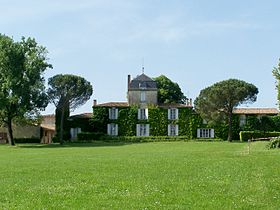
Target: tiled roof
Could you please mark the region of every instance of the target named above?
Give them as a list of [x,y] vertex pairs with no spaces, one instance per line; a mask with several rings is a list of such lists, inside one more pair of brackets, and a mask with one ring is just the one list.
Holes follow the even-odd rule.
[[275,115],[279,114],[279,113],[278,109],[274,108],[235,108],[233,111],[234,114],[262,114]]
[[158,106],[162,108],[185,108],[190,107],[191,109],[192,105],[180,104],[159,104]]
[[97,104],[97,105],[93,107],[128,107],[129,106],[127,102],[109,102],[107,103]]
[[129,89],[157,89],[157,85],[156,81],[152,80],[151,78],[144,74],[141,74],[131,81],[129,85]]
[[80,113],[82,114],[73,115],[68,118],[91,118],[93,114],[94,113]]
[[[107,102],[109,103],[98,104],[95,106],[93,107],[129,107],[128,103],[126,102]],[[162,108],[181,108],[192,107],[191,105],[181,104],[159,104],[158,106]]]
[[46,130],[51,130],[55,131],[55,125],[42,124],[40,125],[41,127],[42,128]]

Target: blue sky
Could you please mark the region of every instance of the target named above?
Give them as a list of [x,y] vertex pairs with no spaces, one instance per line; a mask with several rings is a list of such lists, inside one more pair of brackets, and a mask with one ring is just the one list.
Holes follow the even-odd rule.
[[[64,74],[68,73],[82,76],[92,83],[94,89],[94,93],[90,101],[74,113],[91,112],[92,100],[97,99],[99,103],[113,101],[126,101],[127,81],[127,75],[131,74],[133,78],[141,73],[142,61],[144,57],[145,74],[154,77],[164,74],[179,85],[186,96],[195,99],[199,94],[200,90],[217,82],[225,79],[236,78],[255,84],[259,89],[258,101],[250,107],[277,107],[276,100],[275,81],[271,72],[273,67],[277,65],[280,54],[280,15],[279,11],[280,1],[274,0],[237,0],[233,1],[219,0],[95,0],[58,0],[54,1],[46,0],[31,1],[9,0],[0,0],[0,32],[10,36],[17,40],[22,36],[34,37],[38,43],[46,47],[49,51],[48,58],[54,68],[47,71],[45,75],[46,79],[58,73]],[[54,107],[49,106],[44,113],[54,113]]]

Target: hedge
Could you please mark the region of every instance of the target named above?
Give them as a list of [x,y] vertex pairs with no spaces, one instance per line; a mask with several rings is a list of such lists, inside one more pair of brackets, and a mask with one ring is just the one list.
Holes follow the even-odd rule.
[[276,137],[280,136],[280,132],[269,132],[253,131],[242,131],[239,133],[240,137],[240,141],[248,141],[250,139],[267,138],[272,137]]
[[82,133],[78,133],[77,136],[78,140],[81,141],[99,140],[100,140],[103,135],[104,137],[104,134],[99,132],[80,132]]
[[280,138],[279,137],[277,138],[272,138],[267,146],[269,149],[273,149],[280,148]]
[[14,138],[14,141],[17,143],[40,143],[41,142],[40,138]]
[[[111,136],[105,135],[101,133],[95,133],[83,132],[78,134],[78,141],[93,141],[95,140],[121,142],[136,142],[134,143],[141,142],[160,142],[169,141],[167,142],[174,141],[188,141],[190,140],[189,136],[146,136],[148,137],[140,136]],[[223,139],[195,139],[198,141],[220,141]]]

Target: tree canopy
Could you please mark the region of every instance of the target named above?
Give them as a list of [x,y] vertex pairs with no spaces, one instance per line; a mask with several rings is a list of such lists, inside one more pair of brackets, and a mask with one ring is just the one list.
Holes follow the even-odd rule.
[[279,61],[278,66],[273,68],[272,73],[276,80],[276,86],[277,94],[277,98],[279,109],[280,107],[280,58]]
[[48,95],[50,100],[56,107],[56,114],[60,111],[60,120],[59,127],[60,129],[56,131],[59,132],[59,136],[61,144],[63,144],[63,136],[64,122],[67,116],[64,116],[65,112],[69,113],[68,109],[73,110],[87,102],[90,98],[93,92],[92,85],[87,80],[82,77],[75,75],[68,74],[62,75],[61,73],[50,78],[48,82],[49,87],[48,91]]
[[177,83],[171,81],[170,79],[163,75],[160,75],[160,76],[153,79],[157,82],[158,92],[158,102],[161,103],[185,103],[186,99],[186,97],[181,90],[181,89]]
[[210,122],[214,122],[214,123],[222,121],[226,121],[229,127],[228,134],[228,140],[231,141],[232,139],[232,117],[233,109],[239,105],[247,103],[252,103],[256,101],[258,92],[258,88],[254,85],[241,80],[233,79],[228,79],[230,80],[225,80],[217,83],[200,91],[199,95],[194,102],[195,110],[200,114],[202,118]]
[[44,79],[43,74],[46,69],[52,67],[47,61],[47,49],[38,45],[34,39],[30,38],[25,39],[24,36],[18,43],[11,38],[5,35],[0,34],[0,120],[8,129],[8,140],[11,145],[15,145],[12,129],[12,122],[18,119],[27,117],[32,118],[45,108],[48,102],[45,90]]

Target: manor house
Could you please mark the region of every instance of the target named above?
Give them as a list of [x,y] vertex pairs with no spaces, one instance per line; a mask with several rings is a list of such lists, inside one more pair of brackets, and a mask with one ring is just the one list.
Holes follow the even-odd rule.
[[[127,102],[112,102],[97,104],[96,100],[94,101],[93,110],[97,108],[106,108],[108,112],[107,127],[107,134],[113,136],[126,135],[125,130],[129,125],[124,124],[120,124],[120,119],[121,110],[128,109],[135,107],[137,108],[137,113],[135,113],[135,126],[131,128],[135,130],[131,132],[137,136],[151,136],[166,135],[170,136],[185,135],[192,133],[191,136],[207,138],[214,138],[214,130],[207,128],[190,128],[187,114],[190,115],[196,115],[193,110],[192,99],[187,99],[185,104],[162,104],[158,103],[158,91],[157,82],[152,79],[143,73],[142,74],[133,79],[128,74],[127,81]],[[160,113],[164,113],[161,117],[151,114],[156,107]]]

